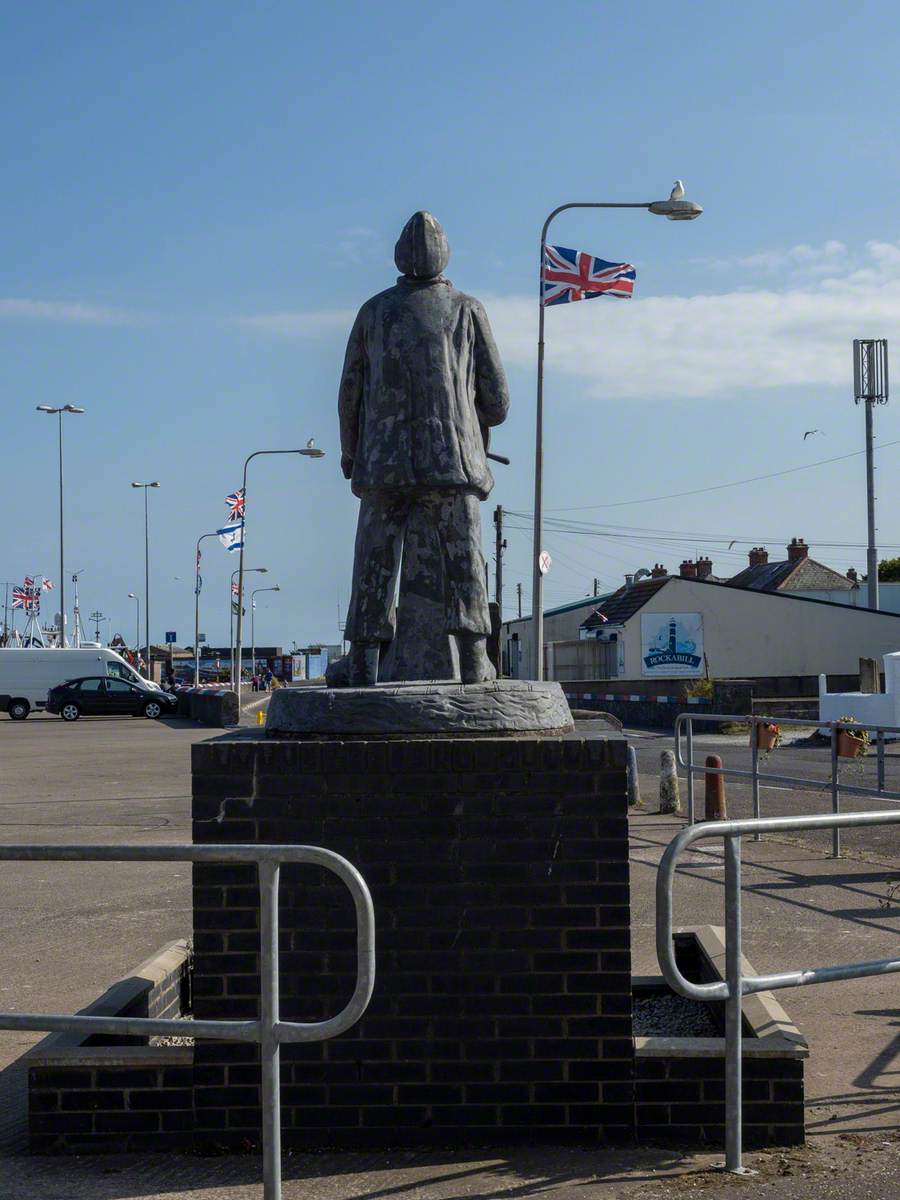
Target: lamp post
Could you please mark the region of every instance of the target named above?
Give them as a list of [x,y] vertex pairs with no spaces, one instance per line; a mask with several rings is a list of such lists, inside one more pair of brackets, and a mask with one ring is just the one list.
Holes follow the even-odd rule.
[[[236,653],[234,633],[235,597],[235,579],[239,574],[240,568],[233,570],[231,577],[231,606],[230,610],[231,616],[230,644],[231,648],[231,689],[236,691],[240,677],[240,658]],[[243,573],[267,573],[267,568],[246,568]],[[242,610],[242,594],[238,593],[238,616]]]
[[128,597],[134,599],[136,603],[136,631],[135,648],[136,652],[139,651],[140,629],[140,605],[139,596],[135,593],[128,593]]
[[255,655],[256,651],[255,636],[255,595],[260,592],[267,591],[281,591],[280,586],[275,585],[270,587],[254,589],[251,593],[251,635],[252,673],[256,673],[256,660]]
[[[543,387],[544,365],[544,315],[543,288],[545,249],[549,227],[554,218],[564,211],[575,208],[618,209],[644,209],[656,215],[666,216],[670,220],[692,220],[702,214],[703,208],[692,201],[672,198],[666,200],[650,202],[570,202],[556,207],[547,217],[542,227],[540,247],[539,302],[539,320],[537,377],[533,568],[532,621],[533,657],[533,679],[543,680],[543,573],[541,569],[541,560],[543,536]],[[683,187],[677,183],[672,196],[679,190],[683,197]]]
[[152,678],[149,619],[149,542],[148,489],[161,487],[158,481],[144,483],[138,482],[131,482],[132,488],[142,488],[144,492],[145,522],[145,622],[146,644],[146,671],[148,680]]
[[241,541],[239,555],[239,578],[237,624],[236,638],[237,684],[238,711],[240,712],[241,685],[240,668],[242,644],[243,582],[244,571],[243,560],[245,545],[245,526],[247,495],[247,472],[250,461],[257,456],[280,454],[296,454],[307,457],[322,458],[326,452],[314,446],[314,439],[310,438],[305,448],[299,449],[283,449],[255,451],[245,459],[242,484],[244,503],[244,508],[241,518]]
[[66,622],[64,556],[64,509],[63,486],[63,434],[62,417],[64,413],[73,414],[84,414],[85,408],[68,404],[60,407],[41,405],[36,406],[36,410],[51,415],[58,415],[59,494],[59,581],[60,631],[59,644],[62,649],[66,644],[65,626]]
[[197,540],[195,562],[195,621],[194,644],[195,657],[194,676],[194,687],[198,686],[200,679],[199,619],[199,600],[202,583],[200,572],[201,552],[200,547],[201,543],[205,538],[218,536],[214,532],[201,535]]

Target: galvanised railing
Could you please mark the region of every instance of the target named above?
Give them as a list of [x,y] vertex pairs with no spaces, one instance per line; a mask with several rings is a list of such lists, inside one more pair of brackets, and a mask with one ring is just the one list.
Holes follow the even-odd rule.
[[[261,1046],[264,1200],[281,1200],[280,1044],[323,1041],[337,1036],[356,1024],[367,1008],[375,984],[375,917],[370,894],[362,875],[344,858],[323,848],[295,845],[210,844],[206,845],[83,845],[61,846],[29,845],[0,847],[0,861],[175,861],[256,864],[258,873],[261,912],[260,935],[261,997],[259,1021],[194,1020],[189,1031],[194,1038],[257,1043]],[[335,1016],[321,1022],[303,1023],[281,1021],[279,1011],[278,905],[281,864],[308,864],[328,869],[349,888],[355,907],[357,927],[357,977],[355,989],[347,1005]],[[72,1015],[0,1013],[0,1029],[139,1036],[158,1035],[184,1035],[186,1029],[183,1020]]]
[[[890,959],[790,971],[766,976],[742,976],[741,837],[798,830],[858,827],[900,823],[900,809],[883,812],[771,818],[739,821],[716,821],[690,826],[675,837],[664,852],[658,869],[656,887],[656,945],[658,959],[667,983],[679,994],[698,1001],[725,1001],[726,1072],[726,1170],[740,1174],[752,1173],[742,1166],[742,996],[753,993],[900,972],[900,954]],[[724,838],[726,929],[726,981],[696,984],[684,978],[675,961],[672,918],[674,877],[680,854],[697,839]]]
[[[687,773],[687,817],[689,826],[696,822],[694,775],[716,774],[751,780],[753,817],[757,819],[761,817],[760,790],[762,786],[775,785],[817,790],[830,789],[833,814],[839,814],[841,794],[900,801],[900,792],[885,789],[885,733],[900,739],[900,727],[835,721],[817,721],[743,714],[702,714],[684,713],[677,716],[674,730],[676,761]],[[831,780],[800,778],[760,771],[756,727],[768,724],[809,728],[811,724],[830,733]],[[750,739],[751,761],[750,770],[728,767],[715,768],[695,763],[693,741],[694,723],[698,721],[720,723],[748,724],[754,732]],[[877,783],[876,788],[852,785],[840,779],[839,771],[838,736],[841,730],[875,732]],[[841,857],[840,824],[832,828],[832,857]],[[682,757],[682,732],[684,733],[686,757]],[[757,831],[755,841],[761,835]]]

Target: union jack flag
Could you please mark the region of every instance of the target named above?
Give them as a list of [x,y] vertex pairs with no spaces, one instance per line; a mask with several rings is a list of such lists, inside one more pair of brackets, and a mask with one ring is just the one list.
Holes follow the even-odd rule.
[[238,518],[243,518],[245,502],[245,493],[243,487],[231,493],[227,496],[225,501],[229,506],[230,510],[229,515],[229,520],[234,520]]
[[584,252],[545,244],[543,264],[541,295],[543,307],[607,295],[619,298],[631,298],[636,277],[635,267],[628,263],[612,263]]
[[12,608],[22,608],[28,611],[40,611],[40,603],[39,596],[29,587],[13,587],[12,596]]
[[237,597],[239,594],[239,586],[237,582],[232,582],[231,588],[233,597]]
[[25,589],[33,589],[34,585],[34,581],[33,577],[26,576],[24,580],[24,585],[23,585]]
[[53,582],[46,578],[42,580],[42,585],[43,589],[48,591],[53,590],[54,586]]

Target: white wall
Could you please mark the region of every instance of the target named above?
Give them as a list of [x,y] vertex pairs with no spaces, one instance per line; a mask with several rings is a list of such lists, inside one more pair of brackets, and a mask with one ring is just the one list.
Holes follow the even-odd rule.
[[[564,612],[545,612],[544,623],[544,644],[551,642],[578,640],[580,627],[594,609],[602,605],[604,596],[583,599]],[[521,651],[520,668],[517,673],[515,662],[511,664],[510,672],[514,677],[525,678],[530,677],[532,672],[532,625],[530,617],[503,622],[500,638],[502,653],[506,653],[509,639],[514,632],[518,633],[518,644]]]
[[719,679],[779,675],[857,674],[859,657],[874,657],[900,650],[900,617],[837,605],[831,605],[781,594],[775,595],[672,577],[625,626],[625,649],[624,678],[641,679],[640,613],[699,612],[703,615],[704,646],[710,677]]
[[[808,598],[821,599],[849,606],[864,608],[868,606],[868,587],[863,583],[851,590],[829,591],[805,591],[791,592],[790,594]],[[879,584],[879,611],[900,614],[900,582],[885,582]]]

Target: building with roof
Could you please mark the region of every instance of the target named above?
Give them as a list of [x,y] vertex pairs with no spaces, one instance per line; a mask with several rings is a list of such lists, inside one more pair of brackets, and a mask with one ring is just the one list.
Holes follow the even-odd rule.
[[[549,632],[545,649],[546,677],[563,681],[600,679],[632,681],[634,691],[653,690],[654,682],[711,678],[720,680],[856,674],[860,657],[876,657],[900,649],[900,615],[799,596],[788,589],[746,588],[705,578],[689,578],[679,575],[634,580],[610,595],[577,605],[584,614],[576,638],[561,639]],[[504,622],[501,643],[514,676],[527,677],[530,661],[531,620]],[[509,651],[514,638],[518,655]]]
[[809,557],[809,547],[803,538],[794,537],[786,548],[787,559],[770,562],[767,549],[761,546],[750,549],[748,566],[727,581],[729,586],[767,592],[849,592],[859,588],[859,580],[855,571],[846,575]]

